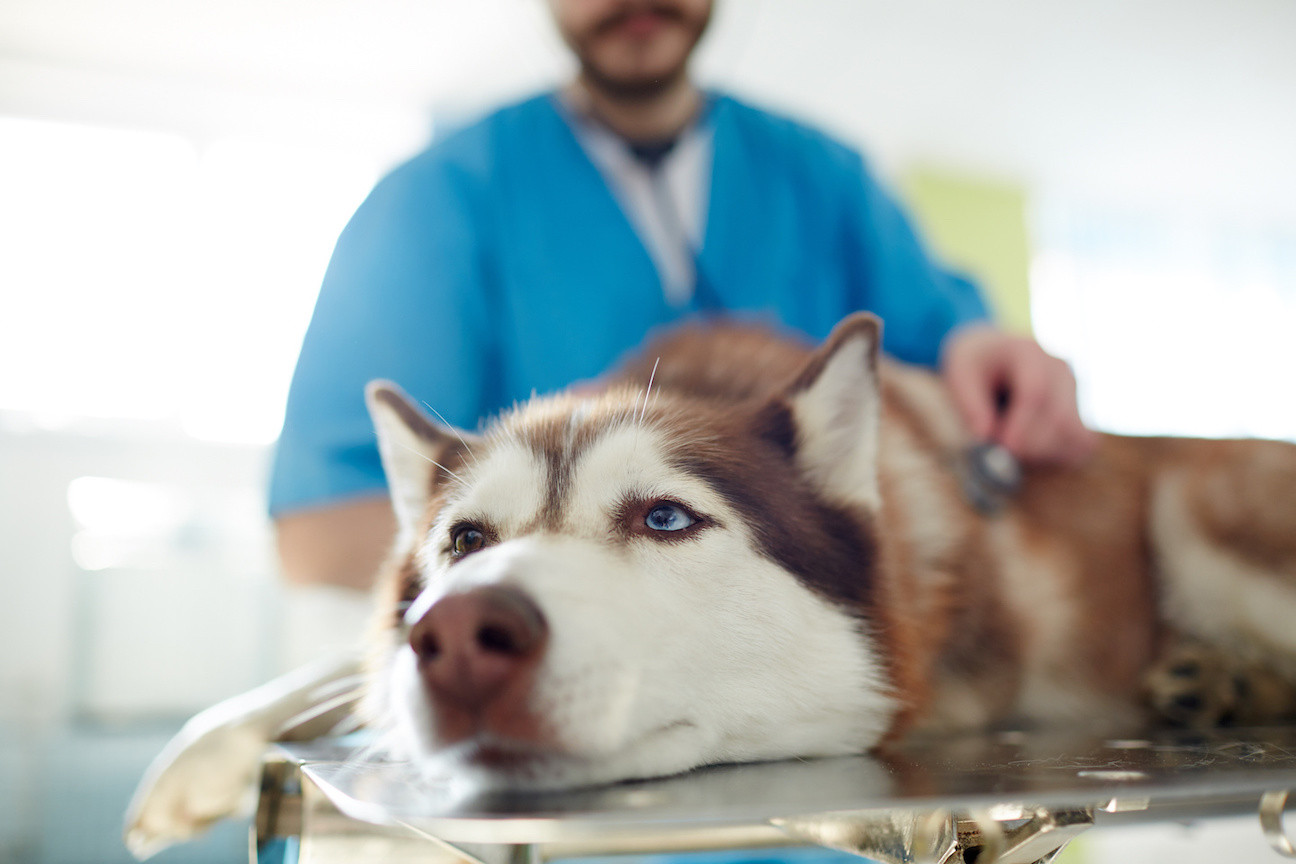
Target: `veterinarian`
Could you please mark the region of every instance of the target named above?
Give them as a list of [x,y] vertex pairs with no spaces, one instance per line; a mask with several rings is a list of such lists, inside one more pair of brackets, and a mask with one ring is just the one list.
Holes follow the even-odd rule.
[[[337,243],[299,359],[273,471],[271,498],[284,570],[289,582],[367,587],[395,531],[362,392],[371,378],[391,378],[453,424],[474,429],[481,418],[530,395],[596,377],[655,328],[694,314],[715,312],[769,318],[819,340],[850,311],[867,308],[885,319],[884,349],[902,360],[940,368],[972,432],[1031,462],[1076,462],[1093,446],[1076,410],[1074,379],[1067,367],[1030,340],[995,330],[976,287],[932,261],[896,203],[877,184],[856,152],[817,131],[696,86],[688,74],[688,59],[708,25],[712,0],[550,0],[556,25],[579,62],[579,74],[567,87],[508,106],[438,143],[385,178],[359,209]],[[1001,392],[1009,397],[1002,417],[995,410]]]

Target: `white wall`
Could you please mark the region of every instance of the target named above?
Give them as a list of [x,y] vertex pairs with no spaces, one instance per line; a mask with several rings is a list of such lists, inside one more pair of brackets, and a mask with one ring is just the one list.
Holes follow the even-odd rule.
[[[927,161],[1025,181],[1029,186],[1124,199],[1208,200],[1293,214],[1296,200],[1296,114],[1296,52],[1290,51],[1296,8],[1284,0],[1103,0],[1067,4],[993,0],[970,4],[938,0],[721,0],[716,24],[698,63],[702,76],[824,123],[866,144],[887,164]],[[479,106],[555,79],[569,67],[539,0],[331,0],[302,5],[291,0],[189,0],[8,0],[0,9],[0,111],[140,123],[180,121],[198,131],[235,123],[265,129],[296,121],[340,141],[366,127],[386,130],[379,137],[402,138],[425,110]]]
[[[266,448],[224,446],[159,436],[93,435],[15,427],[12,421],[0,431],[0,578],[6,600],[0,607],[0,717],[19,718],[23,724],[49,724],[76,712],[101,719],[178,716],[254,685],[274,669],[276,648],[264,620],[274,612],[277,593],[258,490],[263,484]],[[174,500],[177,520],[159,526],[128,511],[95,538],[95,527],[78,524],[69,505],[69,485],[84,477],[131,483],[167,494]],[[72,554],[76,540],[91,540],[90,570],[80,566]],[[115,560],[93,555],[105,542],[125,547]],[[229,663],[203,662],[215,649],[233,657]]]

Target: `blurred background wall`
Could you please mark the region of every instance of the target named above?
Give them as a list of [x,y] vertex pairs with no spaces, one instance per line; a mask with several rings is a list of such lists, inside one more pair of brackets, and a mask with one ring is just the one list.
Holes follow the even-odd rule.
[[[322,647],[314,622],[345,614],[335,596],[284,592],[276,582],[262,500],[268,449],[276,437],[291,368],[334,238],[379,174],[441,132],[500,101],[559,81],[571,68],[538,0],[2,0],[0,19],[0,862],[99,862],[126,860],[115,840],[124,800],[142,767],[186,714],[257,683]],[[1087,420],[1110,431],[1296,437],[1296,6],[1286,0],[1093,0],[1083,3],[832,0],[724,0],[696,66],[702,80],[825,127],[859,146],[913,208],[936,249],[985,280],[1006,326],[1030,331],[1077,368]],[[1146,849],[1210,859],[1210,837],[1177,832],[1142,841],[1090,842],[1076,860],[1155,860]],[[244,826],[230,825],[203,843],[165,853],[161,861],[240,861]]]

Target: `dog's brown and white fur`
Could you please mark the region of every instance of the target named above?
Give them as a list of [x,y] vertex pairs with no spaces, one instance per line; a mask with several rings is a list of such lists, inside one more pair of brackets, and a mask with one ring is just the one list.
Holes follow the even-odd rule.
[[[1273,442],[1103,437],[1096,456],[1081,470],[1032,469],[1016,499],[996,516],[981,516],[959,493],[960,458],[971,443],[937,377],[878,358],[879,322],[856,314],[817,349],[757,329],[725,325],[684,329],[649,349],[598,395],[565,394],[528,401],[475,436],[430,421],[390,384],[372,385],[368,396],[402,533],[380,586],[365,713],[389,746],[432,770],[452,771],[492,786],[546,788],[671,774],[709,763],[857,753],[905,735],[1014,723],[1264,722],[1292,719],[1296,676],[1296,446]],[[142,791],[134,822],[147,840],[175,827],[176,794],[163,801]],[[284,702],[281,720],[304,707]]]
[[957,458],[971,444],[938,380],[928,373],[878,360],[879,323],[864,314],[847,319],[818,350],[732,325],[684,330],[651,348],[603,395],[534,399],[473,439],[430,422],[385,384],[369,392],[404,534],[384,591],[369,711],[410,755],[509,786],[562,786],[672,773],[709,763],[854,753],[907,733],[1025,722],[1139,722],[1152,708],[1179,720],[1272,720],[1289,711],[1296,672],[1296,447],[1281,443],[1104,437],[1096,457],[1082,470],[1033,470],[1017,500],[995,518],[979,515],[959,495]]

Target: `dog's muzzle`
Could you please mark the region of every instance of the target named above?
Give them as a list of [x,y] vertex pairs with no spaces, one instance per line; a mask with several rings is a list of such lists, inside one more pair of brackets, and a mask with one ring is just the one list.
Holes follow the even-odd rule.
[[419,675],[433,711],[436,744],[445,747],[477,736],[537,744],[541,731],[528,707],[536,671],[548,643],[548,626],[538,605],[518,587],[493,585],[447,595],[436,600],[410,629],[409,643],[416,656]]

